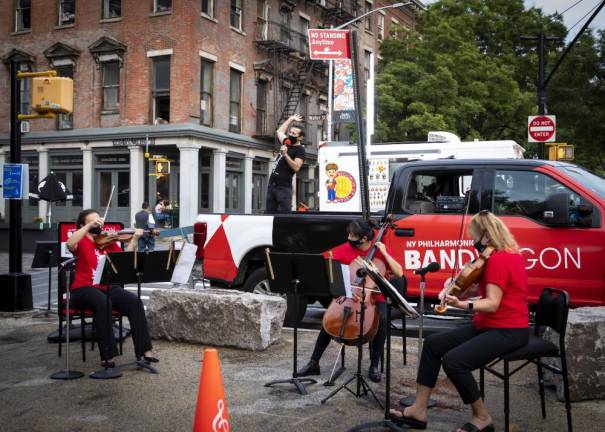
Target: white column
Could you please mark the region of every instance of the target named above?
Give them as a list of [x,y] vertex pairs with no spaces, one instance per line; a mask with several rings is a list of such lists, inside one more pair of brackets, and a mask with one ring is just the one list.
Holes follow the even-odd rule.
[[142,203],[145,199],[144,189],[145,185],[145,161],[143,149],[141,146],[129,146],[130,156],[130,217],[129,224],[134,223],[134,216],[141,208]]
[[250,155],[246,155],[244,159],[244,213],[248,214],[252,213],[252,205],[253,183],[253,177],[252,173],[253,163],[254,156]]
[[214,213],[224,213],[225,211],[226,176],[226,151],[222,149],[215,149],[213,152],[213,164],[212,168],[213,178],[213,196],[212,194],[213,210]]
[[93,182],[93,168],[92,149],[88,148],[84,148],[83,150],[83,208],[85,209],[92,208]]
[[202,144],[190,143],[176,145],[180,150],[179,183],[179,225],[183,227],[193,225],[197,217],[199,208],[199,151]]
[[[48,149],[44,147],[40,147],[37,149],[38,153],[38,177],[39,181],[45,178],[49,173],[49,166]],[[48,202],[43,200],[39,200],[38,205],[38,215],[43,221],[48,222],[47,218],[48,206]],[[37,185],[30,185],[30,190],[37,187]]]
[[[5,214],[6,208],[6,200],[2,199],[0,194],[0,213],[5,222],[6,220],[7,222],[8,218],[8,217],[6,213]],[[2,150],[0,148],[0,166],[2,166],[5,162],[6,164],[6,153]]]

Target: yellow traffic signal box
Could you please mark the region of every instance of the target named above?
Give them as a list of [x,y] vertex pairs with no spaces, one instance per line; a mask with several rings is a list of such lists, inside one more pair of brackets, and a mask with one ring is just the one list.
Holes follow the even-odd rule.
[[73,112],[73,79],[64,77],[32,77],[33,84],[32,89],[32,109],[40,114],[53,113],[60,113],[67,114]]
[[574,160],[575,155],[574,152],[574,145],[570,145],[565,143],[553,143],[551,144],[547,144],[548,148],[548,160],[570,161]]

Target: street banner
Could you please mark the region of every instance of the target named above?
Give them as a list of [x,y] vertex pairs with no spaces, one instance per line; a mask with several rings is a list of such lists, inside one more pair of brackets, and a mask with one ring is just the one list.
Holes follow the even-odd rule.
[[334,75],[333,92],[334,96],[333,103],[333,123],[355,123],[355,107],[353,83],[353,77],[351,60],[347,59],[343,60],[334,60]]

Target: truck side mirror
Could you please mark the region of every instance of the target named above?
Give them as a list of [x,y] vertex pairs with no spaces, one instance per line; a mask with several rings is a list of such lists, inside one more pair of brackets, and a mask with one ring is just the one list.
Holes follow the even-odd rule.
[[593,214],[594,208],[591,203],[586,202],[580,204],[577,206],[578,222],[578,226],[584,226],[588,227],[592,226],[593,220]]
[[560,193],[555,193],[548,196],[545,202],[545,209],[543,212],[543,220],[546,225],[551,226],[572,226],[570,215],[570,203],[571,197],[569,193],[562,192]]

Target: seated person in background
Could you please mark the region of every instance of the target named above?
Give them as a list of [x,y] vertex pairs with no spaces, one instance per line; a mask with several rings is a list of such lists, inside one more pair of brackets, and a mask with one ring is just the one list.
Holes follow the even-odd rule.
[[[136,358],[142,358],[148,362],[159,362],[152,355],[152,346],[142,301],[134,294],[125,290],[121,287],[109,287],[105,285],[93,285],[93,277],[98,264],[99,257],[110,252],[122,252],[121,247],[116,243],[111,244],[104,248],[99,248],[94,240],[96,235],[100,234],[104,221],[96,211],[91,209],[81,211],[76,221],[77,229],[67,241],[67,247],[77,259],[75,267],[75,275],[70,288],[72,305],[79,309],[88,309],[93,311],[96,336],[98,341],[102,363],[104,367],[114,367],[113,357],[118,354],[110,314],[113,309],[128,317],[131,326]],[[142,230],[137,229],[126,249],[131,252],[142,234]]]
[[134,227],[145,230],[145,231],[139,240],[137,250],[142,251],[148,250],[149,251],[153,251],[155,247],[155,239],[151,232],[155,227],[155,221],[152,214],[149,211],[149,202],[143,202],[141,210],[135,214]]
[[156,222],[157,221],[158,225],[160,225],[160,223],[163,227],[166,223],[167,214],[165,213],[164,212],[165,208],[164,201],[163,199],[159,198],[154,209],[155,217]]

